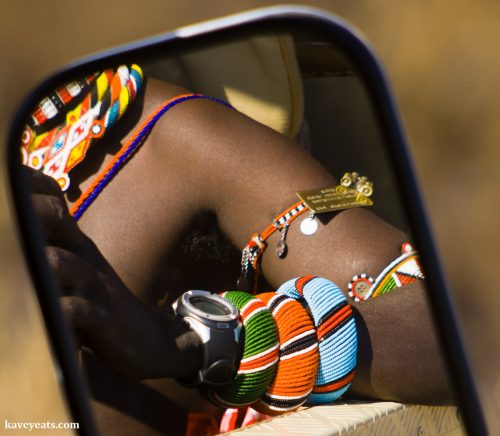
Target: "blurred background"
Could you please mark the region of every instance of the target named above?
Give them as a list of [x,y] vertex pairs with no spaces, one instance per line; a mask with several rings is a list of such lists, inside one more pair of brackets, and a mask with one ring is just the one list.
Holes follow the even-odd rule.
[[[366,34],[381,60],[387,74],[403,119],[439,250],[455,298],[474,372],[478,375],[479,391],[491,434],[500,434],[500,293],[494,288],[499,281],[497,269],[500,264],[500,251],[496,245],[500,240],[499,170],[500,108],[500,25],[500,2],[493,0],[456,0],[452,2],[416,0],[401,1],[389,0],[368,1],[328,0],[310,0],[299,4],[319,7],[342,17]],[[60,65],[89,53],[200,21],[254,8],[288,2],[247,0],[218,0],[214,2],[199,0],[150,0],[113,2],[92,0],[70,7],[66,1],[54,0],[49,11],[44,6],[44,2],[31,2],[29,10],[24,2],[3,0],[0,21],[0,97],[0,129],[4,142],[11,112],[34,85]],[[11,218],[5,210],[5,184],[0,192],[0,271],[3,283],[10,283],[22,276],[20,258],[11,233]],[[67,28],[68,38],[56,38],[51,30],[54,26]],[[2,334],[1,347],[12,347],[15,341],[12,337],[8,340]],[[2,367],[0,382],[8,378],[8,368]],[[122,19],[123,10],[135,17],[133,21]],[[26,389],[50,389],[45,386],[26,386]],[[0,315],[9,316],[5,306]]]

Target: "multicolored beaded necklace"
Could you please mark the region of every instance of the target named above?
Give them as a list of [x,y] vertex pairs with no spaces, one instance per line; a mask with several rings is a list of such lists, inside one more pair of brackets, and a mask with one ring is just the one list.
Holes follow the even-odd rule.
[[[127,66],[122,65],[115,69],[109,69],[81,80],[72,82],[58,89],[40,102],[24,129],[21,140],[21,148],[22,162],[32,168],[41,170],[56,180],[64,192],[70,185],[69,172],[84,159],[91,144],[98,138],[102,138],[106,131],[120,119],[141,88],[143,79],[142,70],[136,65]],[[61,115],[64,107],[67,109],[65,118],[61,123],[49,130],[43,128],[47,121]],[[88,89],[87,95],[73,108],[69,110],[69,105],[84,89]]]
[[[143,74],[141,68],[135,64],[129,67],[124,65],[95,74],[83,80],[72,82],[58,89],[40,102],[24,129],[21,141],[21,152],[23,164],[42,171],[56,180],[63,191],[67,190],[70,184],[69,172],[85,158],[87,151],[94,140],[102,138],[106,131],[120,119],[141,88],[143,80]],[[98,175],[87,189],[73,205],[69,212],[77,221],[106,186],[142,145],[158,120],[170,109],[180,103],[195,99],[204,99],[216,102],[232,108],[226,101],[199,94],[185,94],[173,98],[160,105],[136,130],[128,141]],[[64,121],[50,130],[44,131],[41,126],[62,113],[62,108],[68,105],[87,86],[89,90],[83,100],[73,109],[68,111]]]

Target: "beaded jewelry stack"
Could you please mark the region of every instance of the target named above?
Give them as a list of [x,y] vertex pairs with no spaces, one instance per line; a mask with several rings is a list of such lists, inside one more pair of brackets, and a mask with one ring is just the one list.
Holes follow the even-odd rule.
[[238,308],[244,325],[244,338],[243,355],[235,378],[230,385],[210,391],[207,395],[214,403],[224,407],[237,408],[250,405],[257,411],[270,415],[277,415],[293,411],[305,404],[320,404],[334,401],[347,391],[355,372],[357,348],[357,338],[354,317],[345,297],[336,285],[323,278],[308,276],[288,281],[275,292],[269,292],[255,296],[239,291],[228,292],[221,294]]
[[[306,276],[287,281],[277,291],[254,296],[238,290],[221,294],[239,310],[244,325],[244,343],[242,357],[235,378],[229,385],[207,391],[208,396],[214,403],[224,407],[241,408],[250,405],[259,412],[271,415],[277,415],[293,411],[305,404],[321,404],[336,400],[347,391],[355,375],[357,347],[357,332],[352,310],[343,294],[335,284],[322,277]],[[121,117],[142,86],[142,71],[137,65],[127,66],[123,65],[114,70],[110,69],[60,87],[39,103],[26,126],[21,139],[22,162],[53,177],[65,191],[70,185],[69,172],[83,160],[92,142],[101,137]],[[308,210],[310,215],[301,226],[302,233],[309,235],[317,230],[314,214],[304,201],[300,201],[278,215],[262,233],[255,233],[242,251],[242,271],[238,286],[243,291],[256,290],[259,260],[267,247],[267,239],[277,230],[281,235],[276,250],[277,257],[284,258],[287,253],[286,237],[290,224]],[[232,107],[224,101],[198,94],[185,94],[166,101],[136,129],[127,142],[75,203],[70,212],[77,220],[124,165],[142,145],[156,123],[168,110],[180,103],[195,99],[207,99]],[[393,261],[374,279],[365,274],[356,274],[348,285],[348,294],[357,301],[381,295],[394,289],[424,278],[416,253],[409,244],[403,244],[401,255]],[[354,172],[341,180],[342,186],[347,187],[362,181],[363,194],[369,196],[373,190],[372,184]],[[74,107],[65,114],[65,120],[53,127],[64,108],[68,109],[72,102]],[[75,100],[81,93],[83,98],[77,105]]]

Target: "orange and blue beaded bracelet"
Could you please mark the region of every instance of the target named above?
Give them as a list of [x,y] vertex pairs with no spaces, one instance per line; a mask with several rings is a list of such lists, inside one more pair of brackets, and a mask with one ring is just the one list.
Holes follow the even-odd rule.
[[334,401],[347,391],[354,376],[357,359],[357,334],[354,316],[351,308],[341,290],[332,282],[323,278],[311,276],[307,276],[290,280],[281,285],[277,292],[295,299],[306,302],[311,312],[316,329],[319,343],[319,365],[314,388],[307,401],[308,404],[320,404]]

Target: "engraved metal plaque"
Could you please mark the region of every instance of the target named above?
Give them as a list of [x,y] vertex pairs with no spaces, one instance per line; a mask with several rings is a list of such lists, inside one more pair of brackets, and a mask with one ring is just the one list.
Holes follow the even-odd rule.
[[298,197],[307,205],[312,212],[317,213],[322,213],[358,207],[370,206],[373,205],[373,201],[369,198],[356,190],[337,185],[337,186],[301,191],[297,192]]

